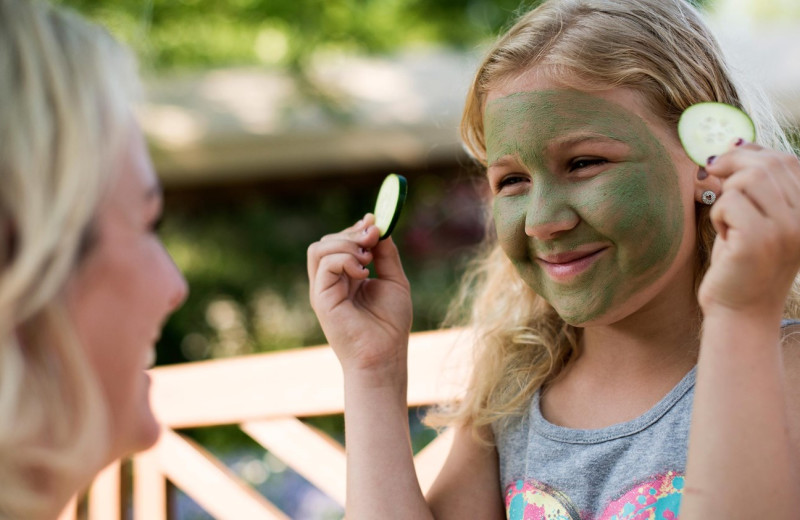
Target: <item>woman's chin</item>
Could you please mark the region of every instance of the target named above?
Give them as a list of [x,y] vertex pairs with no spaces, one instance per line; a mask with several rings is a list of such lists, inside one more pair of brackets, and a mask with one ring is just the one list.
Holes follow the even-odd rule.
[[144,396],[140,404],[139,416],[136,427],[132,428],[134,434],[131,445],[131,452],[141,451],[152,447],[158,440],[161,430],[161,426],[155,416],[150,400],[150,375],[146,372],[144,373],[146,382]]
[[139,415],[139,419],[135,428],[132,429],[137,433],[132,440],[131,447],[131,452],[141,451],[152,447],[158,440],[161,430],[161,426],[155,416],[150,402],[149,391],[147,397],[143,400]]
[[134,447],[134,451],[141,451],[150,448],[158,441],[161,431],[161,426],[156,419],[151,410],[147,418],[143,420],[140,429],[140,434],[137,440],[139,444]]
[[131,421],[117,432],[112,439],[112,449],[109,455],[110,459],[108,463],[119,458],[129,456],[152,447],[158,441],[161,431],[161,425],[157,420],[148,402],[144,402],[138,415],[135,421]]

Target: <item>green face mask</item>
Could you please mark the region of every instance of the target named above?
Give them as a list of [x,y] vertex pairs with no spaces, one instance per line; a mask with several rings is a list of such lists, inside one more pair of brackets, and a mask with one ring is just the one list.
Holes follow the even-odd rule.
[[[518,93],[488,102],[484,117],[487,153],[489,165],[502,158],[512,158],[531,181],[522,189],[512,187],[496,192],[493,209],[499,242],[525,282],[550,303],[566,322],[577,325],[600,317],[658,279],[673,264],[683,236],[684,210],[676,171],[668,153],[641,118],[617,104],[576,90],[546,90]],[[590,244],[601,244],[605,249],[575,275],[558,278],[537,257],[579,250]],[[549,236],[527,236],[526,230],[556,222],[568,222],[568,226]],[[579,140],[588,134],[593,140]]]

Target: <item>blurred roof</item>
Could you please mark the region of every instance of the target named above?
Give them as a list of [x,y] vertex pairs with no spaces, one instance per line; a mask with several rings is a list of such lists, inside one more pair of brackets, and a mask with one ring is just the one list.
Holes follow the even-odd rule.
[[384,167],[418,168],[432,162],[453,159],[460,151],[457,128],[465,95],[476,61],[476,57],[439,50],[403,54],[388,58],[332,57],[311,70],[315,83],[326,86],[324,93],[316,92],[289,74],[255,69],[214,70],[191,77],[160,79],[147,82],[147,102],[143,111],[143,124],[151,144],[157,168],[166,185],[213,183],[249,179],[256,177],[335,173],[347,170]]
[[[336,174],[356,169],[414,169],[439,161],[452,161],[462,153],[457,134],[465,94],[479,57],[442,50],[419,50],[384,58],[331,56],[312,67],[310,74],[316,84],[325,86],[325,92],[317,92],[285,73],[256,69],[214,70],[192,76],[155,79],[147,82],[147,102],[143,112],[143,125],[152,146],[156,166],[166,186],[214,184],[273,177]],[[711,22],[738,71],[762,85],[794,124],[800,123],[800,41],[798,25],[745,26]]]

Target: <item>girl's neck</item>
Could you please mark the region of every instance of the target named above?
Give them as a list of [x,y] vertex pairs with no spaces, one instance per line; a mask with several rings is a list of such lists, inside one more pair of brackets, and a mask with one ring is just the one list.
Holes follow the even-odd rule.
[[610,322],[584,328],[581,341],[581,355],[583,362],[597,370],[626,368],[649,378],[658,377],[657,372],[669,371],[673,367],[684,373],[696,363],[699,347],[699,337],[702,319],[694,288],[694,274],[693,265],[687,264],[671,277],[669,284],[659,290],[655,296],[644,302],[632,313]]
[[[618,371],[623,369],[646,373],[649,378],[655,366],[660,370],[668,370],[671,366],[690,367],[696,363],[698,353],[701,318],[699,308],[693,298],[689,303],[672,306],[668,313],[655,308],[644,308],[637,313],[613,324],[587,327],[583,330],[580,356],[585,364],[593,366],[593,370],[605,371],[609,370]],[[682,312],[675,311],[680,308]]]
[[556,424],[574,428],[600,428],[634,419],[654,406],[681,380],[696,363],[699,346],[700,312],[691,285],[671,288],[669,297],[652,300],[630,315],[613,323],[584,327],[580,339],[580,354],[567,365],[561,374],[542,389],[541,410],[546,419]]

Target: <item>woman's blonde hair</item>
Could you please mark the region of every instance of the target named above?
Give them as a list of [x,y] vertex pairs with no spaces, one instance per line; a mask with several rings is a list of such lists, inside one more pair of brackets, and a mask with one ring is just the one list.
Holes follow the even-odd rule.
[[73,492],[62,484],[82,485],[106,462],[107,416],[100,389],[72,327],[63,300],[64,286],[91,242],[93,217],[99,202],[117,168],[115,163],[132,124],[131,107],[139,87],[133,57],[103,29],[63,9],[56,9],[34,0],[0,0],[0,255],[2,270],[0,276],[0,518],[36,518],[52,513],[54,495]]
[[[622,87],[638,91],[656,114],[674,129],[682,110],[701,101],[721,101],[741,108],[751,115],[756,125],[759,143],[785,151],[791,149],[764,96],[743,87],[733,77],[719,47],[695,7],[682,0],[549,0],[522,16],[493,46],[479,67],[467,97],[460,131],[467,151],[485,167],[487,162],[483,121],[483,113],[488,91],[536,66],[544,69],[552,79],[585,91]],[[578,351],[580,329],[565,323],[548,303],[523,282],[489,232],[484,251],[466,275],[459,298],[446,324],[468,324],[477,335],[475,367],[467,395],[459,404],[430,413],[428,424],[470,424],[478,428],[520,415],[538,388],[553,378]],[[696,289],[708,267],[715,234],[707,206],[697,205],[697,236]],[[800,315],[800,293],[797,279],[786,307],[786,316]]]

